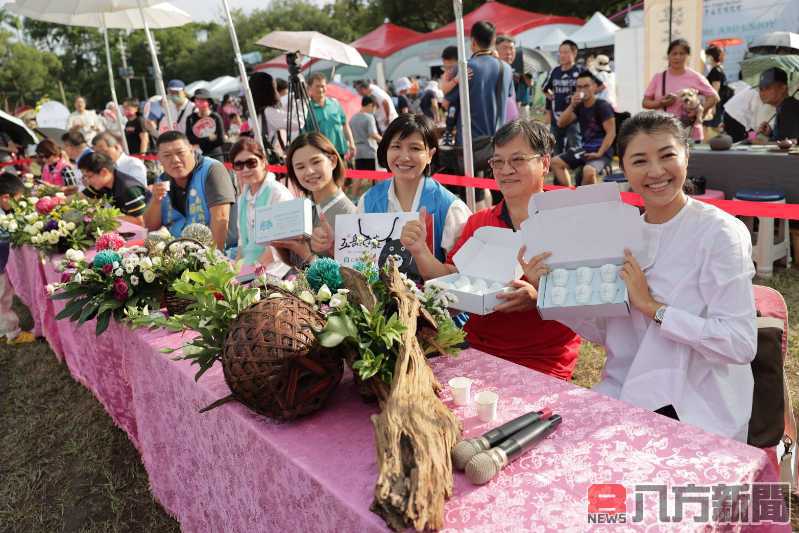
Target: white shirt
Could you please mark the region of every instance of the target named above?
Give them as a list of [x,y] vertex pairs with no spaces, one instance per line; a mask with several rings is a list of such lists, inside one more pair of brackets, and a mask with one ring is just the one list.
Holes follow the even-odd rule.
[[168,123],[166,111],[160,120],[158,129],[159,134],[167,131],[176,130],[186,134],[186,123],[189,116],[193,113],[195,108],[193,102],[189,100],[186,100],[179,110],[172,101],[168,101],[167,105],[168,105],[172,115],[173,123],[170,127],[169,123]]
[[95,135],[104,129],[101,119],[94,110],[84,110],[81,114],[76,111],[71,113],[68,118],[67,125],[68,130],[77,127],[85,138],[87,144],[91,145],[92,140]]
[[[375,114],[381,131],[385,131],[388,126],[398,115],[392,100],[388,93],[375,84],[370,84],[371,96],[375,103],[377,108]],[[388,115],[386,115],[383,102],[388,102],[389,111]]]
[[147,188],[147,170],[143,161],[137,158],[122,153],[115,163],[116,168],[121,172],[129,175],[135,178],[141,183],[143,187]]
[[[246,202],[246,220],[237,222],[240,224],[247,224],[248,228],[248,234],[253,237],[255,233],[255,205],[257,197],[268,188],[271,190],[268,206],[295,199],[295,197],[283,184],[277,181],[274,173],[268,172],[264,182],[259,190],[256,194],[252,194],[248,186],[244,186],[242,194],[238,197],[238,202]],[[290,271],[290,266],[285,264],[280,260],[280,256],[275,248],[269,247],[273,260],[266,268],[266,272],[281,279]],[[239,231],[239,236],[238,247],[244,247],[241,238],[241,231]]]
[[[454,246],[458,240],[465,224],[472,212],[462,200],[456,198],[449,207],[445,220],[441,242],[441,247],[445,249],[448,253]],[[405,212],[395,193],[395,189],[392,176],[392,183],[388,190],[387,212],[391,213],[396,212]],[[419,181],[410,212],[417,212],[419,209],[419,204],[424,182],[424,178]],[[362,196],[357,205],[357,213],[364,213],[365,206]]]
[[602,380],[594,390],[650,410],[672,405],[681,421],[720,435],[746,442],[752,403],[753,379],[750,363],[754,359],[757,343],[756,315],[752,283],[753,272],[751,237],[743,222],[712,206],[690,199],[677,216],[664,224],[645,224],[650,257],[642,263],[653,297],[667,306],[661,327],[634,308],[630,317],[603,319],[561,321],[587,340],[604,345],[608,352]]
[[736,90],[735,95],[726,102],[723,109],[734,119],[742,125],[748,130],[757,130],[761,123],[771,120],[775,118],[776,109],[771,105],[763,103],[760,98],[758,89],[750,87],[744,90]]

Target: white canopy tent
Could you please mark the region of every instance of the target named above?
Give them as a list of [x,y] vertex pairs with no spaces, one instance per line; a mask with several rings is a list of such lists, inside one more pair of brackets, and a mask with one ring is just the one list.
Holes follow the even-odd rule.
[[209,82],[205,80],[198,80],[186,85],[185,90],[186,94],[190,97],[192,97],[196,91],[202,88],[208,88]]
[[576,43],[581,48],[590,48],[614,45],[614,35],[620,28],[601,13],[597,11],[586,24],[576,31],[567,37]]
[[560,28],[556,28],[551,31],[539,42],[535,46],[545,51],[557,51],[560,45],[569,35]]
[[230,76],[222,76],[207,83],[205,87],[211,94],[214,99],[220,99],[226,95],[231,93],[240,94],[241,88],[241,83],[238,78]]

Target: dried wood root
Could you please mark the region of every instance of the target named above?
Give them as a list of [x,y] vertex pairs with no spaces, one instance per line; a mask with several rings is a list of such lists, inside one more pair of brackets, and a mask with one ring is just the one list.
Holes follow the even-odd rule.
[[460,422],[435,394],[441,388],[428,365],[416,338],[416,329],[420,303],[405,286],[397,269],[394,265],[387,275],[387,285],[397,304],[399,319],[408,327],[402,338],[402,348],[397,359],[391,390],[380,414],[372,417],[375,433],[379,474],[371,509],[385,520],[389,527],[396,530],[412,527],[419,531],[426,529],[440,529],[443,525],[445,501],[452,495],[453,485],[451,450],[461,434]]

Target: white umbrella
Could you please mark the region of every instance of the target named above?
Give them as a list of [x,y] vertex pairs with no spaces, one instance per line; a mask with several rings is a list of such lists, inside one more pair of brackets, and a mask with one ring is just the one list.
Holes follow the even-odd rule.
[[560,28],[555,28],[544,36],[541,40],[535,43],[535,47],[539,48],[546,51],[556,51],[564,40],[567,39],[567,34]]
[[330,60],[339,63],[367,68],[368,66],[359,52],[354,47],[331,38],[318,32],[310,31],[300,31],[296,32],[286,31],[273,31],[255,43],[261,46],[283,50],[289,52],[297,52],[302,55],[314,58]]
[[749,46],[750,48],[761,47],[775,47],[799,49],[799,33],[788,32],[784,31],[780,31],[776,32],[772,32],[761,35],[755,38]]
[[[19,15],[42,21],[74,26],[99,28],[103,31],[106,56],[112,99],[118,110],[119,106],[115,89],[107,29],[145,29],[151,48],[154,66],[162,98],[166,96],[160,71],[149,28],[166,28],[184,25],[191,21],[191,15],[167,2],[154,3],[150,0],[61,0],[57,2],[44,0],[21,0],[5,6],[10,11]],[[117,117],[121,131],[125,130],[118,112]],[[139,3],[149,5],[145,8],[132,8]],[[128,152],[126,138],[122,135],[122,143]],[[103,11],[89,12],[88,8],[98,8]],[[117,11],[108,10],[130,7]]]

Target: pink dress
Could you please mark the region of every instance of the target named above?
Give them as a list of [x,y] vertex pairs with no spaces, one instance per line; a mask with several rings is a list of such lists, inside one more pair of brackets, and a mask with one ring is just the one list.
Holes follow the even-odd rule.
[[[680,90],[690,88],[696,89],[700,95],[707,96],[714,95],[718,97],[717,93],[703,75],[687,67],[682,75],[676,75],[666,71],[665,95],[662,89],[664,72],[660,72],[654,75],[645,92],[644,97],[648,99],[658,99],[670,93],[677,94]],[[681,119],[686,115],[681,101],[678,99],[664,110]],[[691,133],[693,139],[699,141],[703,139],[701,119],[693,125]]]
[[69,168],[70,164],[62,159],[58,161],[55,165],[45,164],[42,168],[41,180],[52,185],[62,186],[64,185],[63,172],[65,168]]

